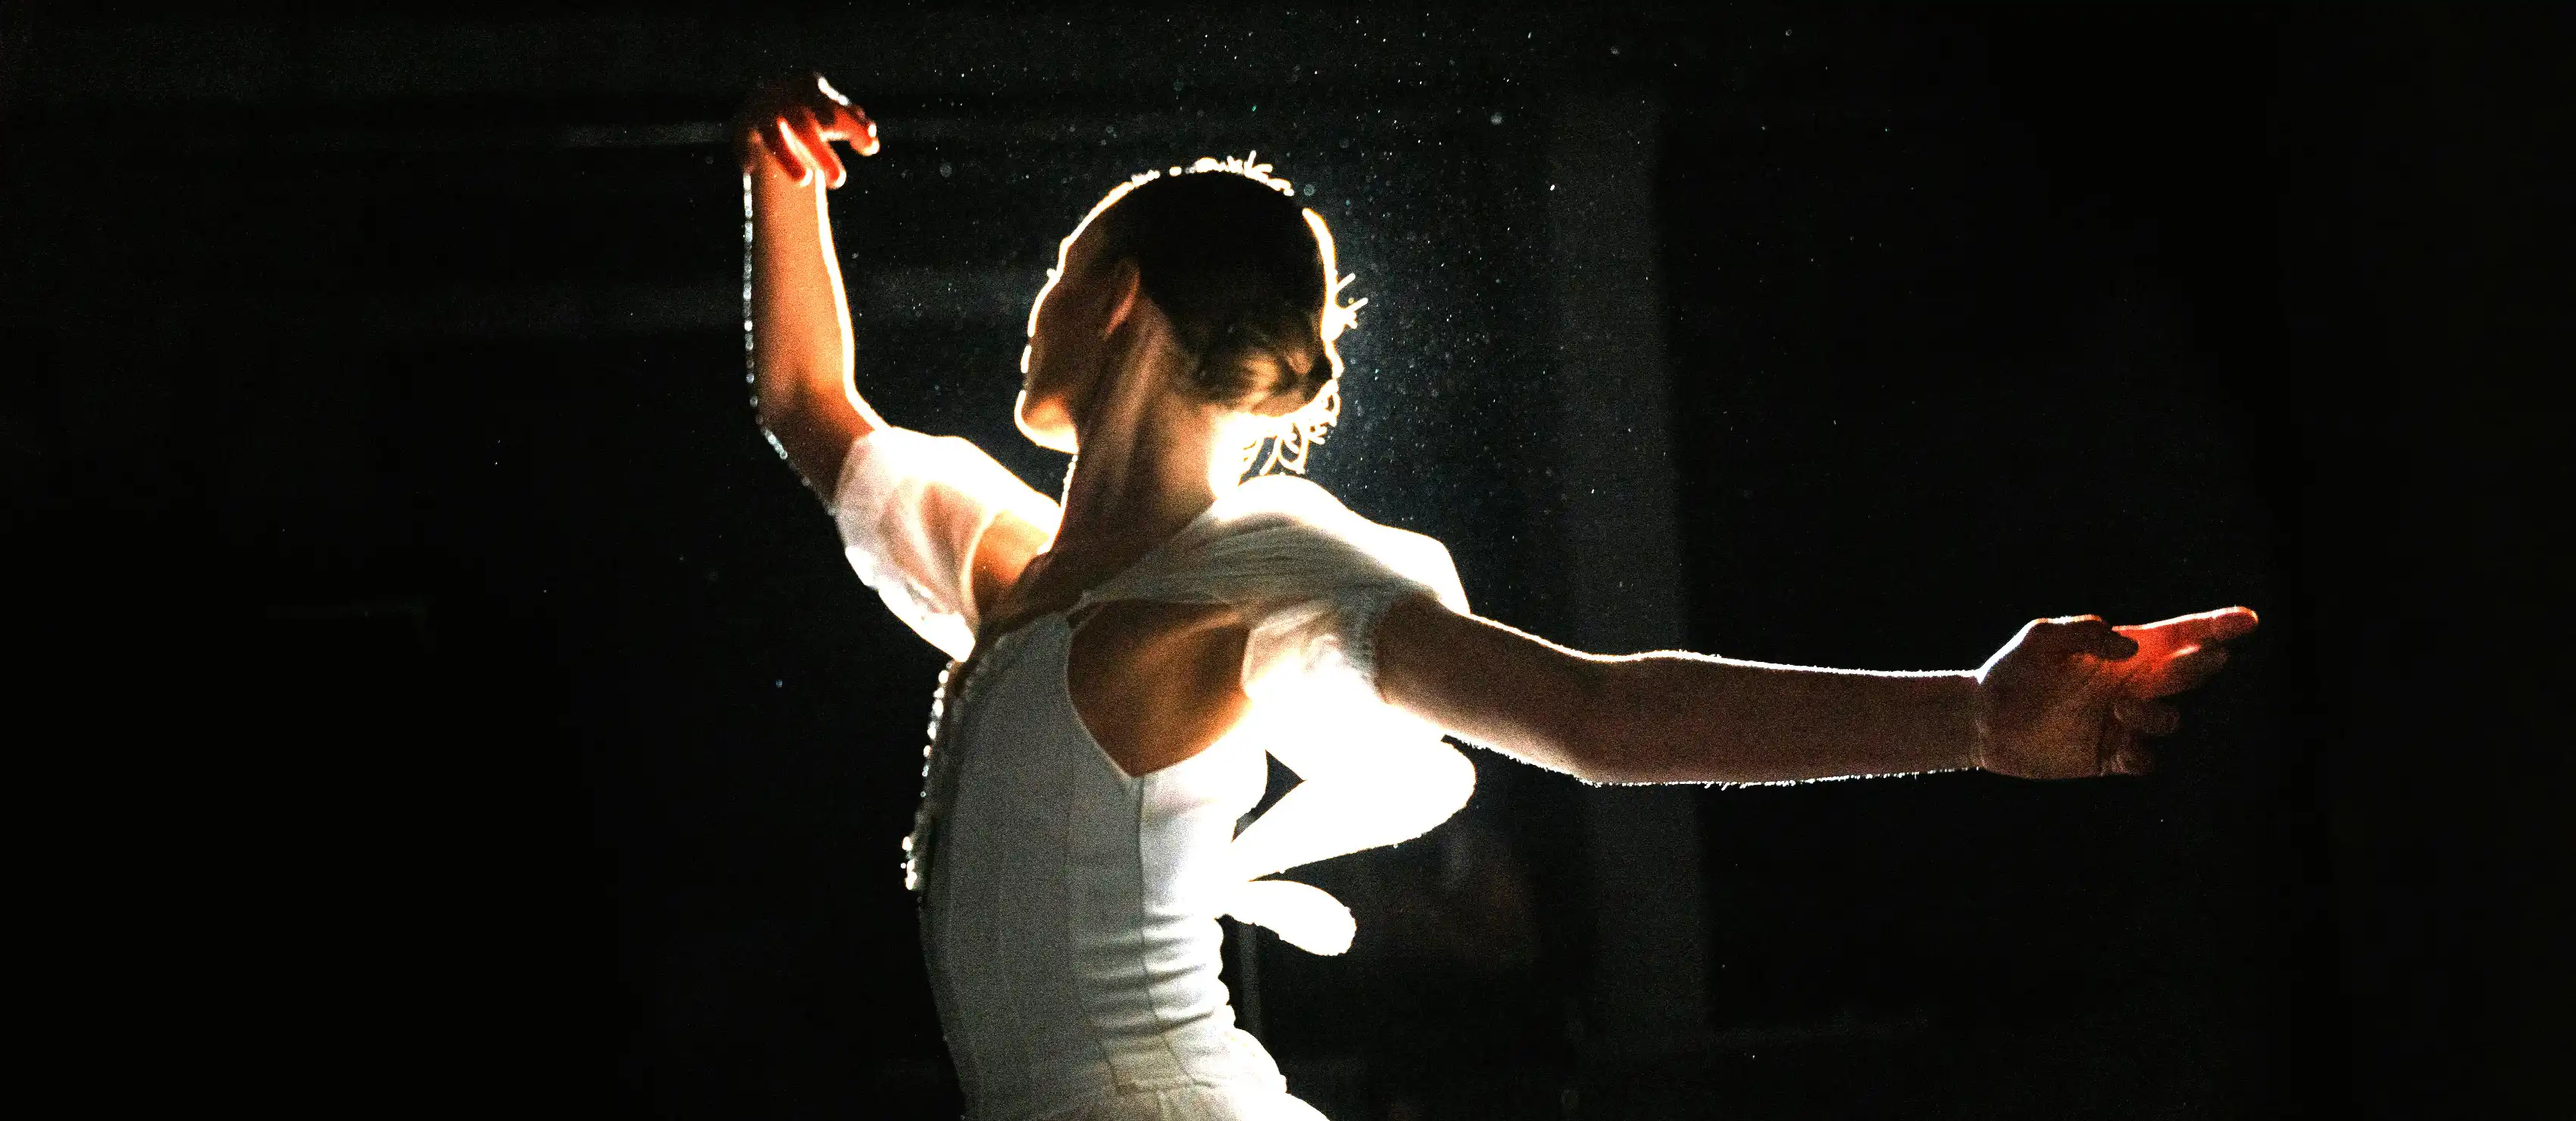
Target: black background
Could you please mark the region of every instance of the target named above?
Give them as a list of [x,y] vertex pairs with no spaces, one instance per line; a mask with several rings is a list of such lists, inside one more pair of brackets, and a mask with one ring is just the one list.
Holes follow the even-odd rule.
[[0,28],[0,445],[21,669],[12,675],[31,966],[52,1047],[102,1062],[86,1089],[350,1114],[471,1110],[674,1116],[949,1116],[956,1108],[896,870],[937,659],[847,574],[821,512],[756,434],[741,381],[739,186],[710,128],[758,76],[818,64],[885,123],[887,146],[834,201],[861,331],[861,388],[898,423],[973,436],[1042,487],[1062,468],[1007,429],[1018,316],[1059,236],[1098,193],[1134,169],[1256,147],[1334,223],[1361,296],[1348,418],[1315,473],[1360,511],[1449,541],[1481,611],[1544,632],[1563,621],[1547,493],[1546,129],[1558,99],[1609,94],[1658,104],[1657,222],[1694,647],[1751,658],[1888,668],[1972,665],[2028,616],[2083,611],[2136,620],[2241,601],[2267,618],[2148,780],[2040,786],[1970,775],[1704,794],[1712,1043],[1661,1064],[1609,1066],[1586,1041],[1584,872],[1570,782],[1481,754],[1478,801],[1430,839],[1317,870],[1362,915],[1362,943],[1344,960],[1263,947],[1263,1028],[1296,1087],[1338,1118],[1625,1116],[1621,1093],[1652,1080],[1707,1117],[2563,1117],[2567,997],[2560,581],[2542,539],[2562,484],[2566,178],[2567,21],[2550,11],[1664,11],[783,8],[637,3],[544,6],[11,6]]

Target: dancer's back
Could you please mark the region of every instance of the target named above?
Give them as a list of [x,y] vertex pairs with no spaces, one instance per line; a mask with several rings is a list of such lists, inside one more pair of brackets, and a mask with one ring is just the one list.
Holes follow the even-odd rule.
[[[1047,521],[1044,501],[967,444],[886,428],[853,443],[833,506],[853,566],[918,632],[966,657],[944,683],[906,877],[921,892],[923,945],[948,1042],[976,1121],[1056,1116],[1082,1108],[1102,1117],[1307,1118],[1261,1045],[1236,1027],[1220,972],[1220,914],[1268,924],[1298,946],[1336,953],[1351,937],[1349,916],[1320,891],[1265,876],[1312,860],[1413,836],[1448,816],[1472,790],[1472,768],[1429,729],[1378,700],[1368,645],[1388,605],[1419,594],[1464,606],[1447,552],[1429,539],[1364,521],[1309,482],[1271,477],[1234,489],[1134,563],[1062,606],[960,638],[975,610],[958,558],[1004,509]],[[1076,639],[1110,612],[1146,606],[1185,608],[1243,631],[1223,676],[1246,684],[1246,704],[1210,745],[1168,765],[1141,768],[1105,750],[1073,686]],[[1236,825],[1260,800],[1274,752],[1306,781],[1238,838]],[[1126,671],[1188,676],[1173,666],[1129,666]]]

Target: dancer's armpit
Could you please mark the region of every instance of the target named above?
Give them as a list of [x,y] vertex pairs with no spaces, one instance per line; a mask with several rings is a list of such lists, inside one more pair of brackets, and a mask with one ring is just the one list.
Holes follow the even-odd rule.
[[1032,560],[1047,547],[1052,537],[1052,530],[1038,525],[1016,513],[1006,510],[994,518],[977,541],[971,564],[971,591],[979,618],[985,616],[1004,593],[1016,585]]

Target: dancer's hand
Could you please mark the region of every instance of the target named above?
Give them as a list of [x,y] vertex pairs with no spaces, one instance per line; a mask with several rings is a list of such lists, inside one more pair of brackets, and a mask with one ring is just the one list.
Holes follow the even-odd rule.
[[2065,778],[2146,773],[2154,762],[2142,738],[2170,733],[2180,725],[2176,710],[2159,700],[2195,687],[2225,664],[2223,644],[2252,631],[2259,620],[2250,609],[2235,607],[2138,626],[2112,627],[2093,615],[2030,622],[1979,671],[1976,764],[1983,769],[2023,778]]
[[874,123],[818,73],[810,71],[765,82],[751,93],[730,127],[740,169],[747,175],[757,175],[764,163],[774,168],[801,186],[810,186],[819,174],[827,186],[837,188],[847,180],[847,169],[831,145],[833,140],[847,141],[859,155],[874,155],[880,147]]

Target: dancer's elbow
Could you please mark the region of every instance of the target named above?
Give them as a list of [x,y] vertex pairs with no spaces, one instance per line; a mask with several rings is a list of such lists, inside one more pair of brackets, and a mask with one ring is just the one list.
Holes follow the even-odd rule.
[[783,367],[764,371],[755,384],[756,411],[761,424],[774,433],[816,427],[827,410],[829,382],[822,375],[805,373],[799,367]]
[[1614,735],[1593,732],[1566,746],[1565,753],[1571,763],[1564,769],[1575,778],[1592,785],[1637,785],[1673,781],[1667,770],[1633,741],[1625,741]]

